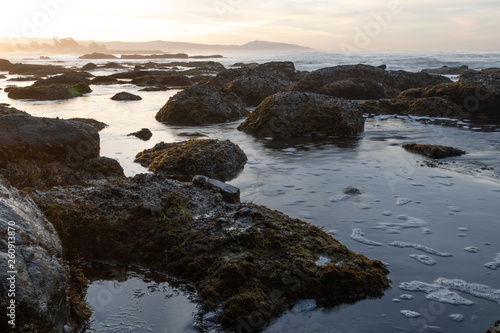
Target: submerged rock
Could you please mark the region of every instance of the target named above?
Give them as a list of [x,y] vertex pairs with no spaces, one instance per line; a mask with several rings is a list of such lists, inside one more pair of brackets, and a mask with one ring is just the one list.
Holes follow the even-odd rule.
[[431,145],[411,143],[412,144],[406,144],[402,146],[404,149],[413,153],[421,154],[434,159],[437,159],[449,157],[460,156],[467,153],[465,151],[451,147],[435,145]]
[[156,115],[156,120],[178,125],[196,126],[205,125],[211,123],[218,123],[232,121],[239,119],[248,115],[249,113],[245,108],[240,98],[226,89],[221,87],[203,85],[205,86],[196,86],[190,87],[178,93],[169,100],[160,110]]
[[112,100],[121,101],[133,101],[142,100],[142,97],[141,97],[137,95],[126,92],[121,92],[116,94],[112,97],[111,98]]
[[347,136],[358,135],[364,128],[364,119],[357,103],[318,94],[298,92],[282,92],[269,97],[260,104],[237,129],[261,137],[317,136],[326,135]]
[[500,333],[500,320],[498,321],[485,332],[486,333]]
[[119,80],[115,78],[108,76],[97,76],[90,81],[90,84],[97,85],[106,85],[115,84],[119,83]]
[[137,154],[135,161],[148,168],[155,173],[191,178],[198,174],[224,181],[234,178],[243,168],[247,160],[245,153],[238,146],[227,140],[223,141],[211,139],[194,139],[175,143],[166,143],[162,142],[149,149]]
[[[65,188],[55,188],[45,193],[35,193],[35,200],[49,219],[58,220],[57,227],[65,231],[62,240],[66,256],[71,259],[98,260],[142,265],[188,281],[196,286],[201,312],[216,312],[214,320],[228,330],[242,329],[251,332],[262,328],[296,302],[305,299],[325,299],[353,301],[367,297],[379,297],[389,285],[387,271],[382,263],[352,252],[319,228],[264,207],[251,204],[227,204],[220,199],[220,194],[209,188],[203,188],[187,183],[180,183],[151,174],[137,176],[119,183],[107,182],[91,187],[76,186]],[[315,261],[322,256],[328,259],[327,263],[318,266]],[[256,312],[261,314],[258,321],[253,320]],[[264,305],[266,312],[259,312]]]
[[80,122],[85,123],[92,126],[98,131],[100,131],[107,127],[108,125],[104,123],[91,118],[72,118],[68,119],[68,120]]
[[[7,181],[0,179],[0,220],[1,230],[6,234],[0,238],[1,249],[0,256],[0,308],[4,317],[0,323],[0,331],[5,332],[11,332],[11,326],[7,322],[13,318],[17,327],[21,328],[26,326],[31,327],[30,331],[47,332],[76,332],[78,327],[90,316],[90,311],[85,304],[82,286],[71,286],[69,267],[63,258],[63,252],[60,240],[52,224],[44,217],[39,209],[30,198],[9,185]],[[8,317],[10,303],[15,300],[15,308],[13,317]],[[7,296],[14,293],[13,297]]]
[[128,136],[134,136],[140,139],[145,141],[149,140],[152,136],[153,135],[151,131],[149,129],[145,128],[144,128],[139,131],[132,133],[128,134]]

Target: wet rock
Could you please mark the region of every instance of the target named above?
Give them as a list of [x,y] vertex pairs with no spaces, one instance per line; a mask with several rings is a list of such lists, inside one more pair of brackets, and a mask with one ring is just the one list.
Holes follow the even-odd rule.
[[107,54],[94,52],[95,53],[90,54],[86,54],[79,57],[79,59],[117,59],[117,57],[111,54]]
[[284,61],[280,62],[276,61],[277,62],[270,62],[258,65],[255,69],[258,72],[272,76],[281,76],[282,79],[292,81],[297,81],[301,75],[298,76],[293,62],[288,61]]
[[323,93],[331,96],[358,100],[365,99],[375,99],[395,97],[400,91],[418,87],[423,87],[452,81],[442,76],[434,76],[424,73],[413,73],[402,71],[386,71],[380,67],[376,67],[365,65],[344,65],[320,69],[305,75],[292,89],[306,92]]
[[119,80],[115,78],[108,76],[97,76],[90,81],[90,84],[99,85],[106,85],[115,84],[119,83]]
[[220,86],[221,87],[225,87],[231,82],[239,78],[252,72],[253,71],[249,68],[232,68],[223,71],[213,78],[209,80],[207,84]]
[[238,146],[227,140],[223,141],[211,139],[194,139],[175,143],[166,143],[162,142],[149,149],[137,154],[135,161],[148,168],[157,174],[174,175],[190,179],[196,175],[202,175],[224,181],[234,178],[243,168],[247,160],[245,153]]
[[29,114],[25,112],[12,107],[11,108],[9,104],[0,103],[0,117],[8,115],[20,114],[23,115],[29,115]]
[[485,333],[500,333],[500,321],[497,321],[494,325],[489,328]]
[[96,64],[92,63],[87,63],[86,65],[82,66],[81,70],[86,71],[90,70],[94,70],[98,68],[98,66]]
[[343,189],[343,193],[347,195],[358,195],[362,194],[362,191],[359,189],[355,187],[350,186]]
[[180,87],[185,86],[189,86],[193,84],[193,81],[188,77],[184,75],[176,74],[169,74],[165,75],[146,75],[137,77],[133,79],[130,83],[135,84],[139,86],[162,86],[169,87],[175,86]]
[[238,62],[230,66],[233,67],[237,67],[250,68],[254,68],[258,66],[260,64],[253,62],[255,63],[248,63]]
[[235,204],[240,202],[240,190],[236,187],[225,183],[218,180],[209,178],[205,176],[197,175],[192,180],[193,184],[203,187],[210,187],[214,189],[219,192],[222,196],[223,200],[226,202]]
[[174,74],[170,71],[160,70],[145,71],[141,70],[132,70],[134,71],[130,71],[117,73],[115,73],[108,76],[113,78],[120,79],[135,79],[140,77],[149,76],[165,76]]
[[[142,265],[189,281],[196,286],[201,312],[218,311],[217,322],[228,330],[235,330],[239,326],[250,332],[260,329],[292,305],[303,299],[353,300],[380,296],[389,285],[387,271],[381,262],[353,253],[319,228],[264,207],[251,204],[228,204],[219,199],[221,194],[210,188],[204,188],[188,183],[181,183],[149,174],[137,176],[119,183],[106,182],[92,187],[75,186],[66,188],[56,188],[44,193],[35,193],[35,200],[49,218],[57,218],[59,227],[67,233],[62,240],[66,256],[71,259],[98,260]],[[284,302],[273,303],[273,311],[265,315],[259,323],[252,321],[252,315],[277,297]],[[315,263],[321,256],[328,261],[320,266]]]
[[29,64],[16,63],[11,66],[9,70],[9,74],[14,75],[14,74],[23,75],[54,75],[66,73],[73,72],[72,70],[62,66],[49,65]]
[[133,101],[142,100],[142,97],[126,92],[121,92],[116,94],[110,99],[114,100],[119,101]]
[[108,127],[108,125],[102,122],[98,121],[94,119],[86,118],[71,118],[67,120],[80,122],[85,123],[92,126],[98,131],[100,131],[107,127]]
[[144,128],[139,131],[132,133],[128,134],[128,136],[134,136],[140,139],[145,141],[149,140],[152,136],[153,135],[151,131],[149,129],[145,128]]
[[318,94],[298,92],[282,92],[269,97],[260,104],[238,128],[244,132],[262,137],[270,137],[279,136],[283,137],[298,136],[318,136],[325,135],[350,136],[359,134],[364,129],[364,120],[357,103]]
[[[32,331],[45,332],[63,332],[64,326],[75,327],[84,323],[80,319],[87,319],[91,312],[86,307],[83,299],[84,295],[78,293],[70,288],[69,268],[63,258],[63,252],[60,240],[52,224],[44,217],[39,209],[29,197],[22,194],[4,180],[0,179],[0,220],[1,230],[6,233],[0,240],[2,250],[0,254],[0,291],[0,308],[4,316],[0,324],[0,331],[5,332],[11,331],[7,321],[15,318],[16,327],[32,326]],[[84,318],[77,319],[71,312],[76,309],[75,301],[79,301],[87,314],[81,313]],[[10,319],[7,315],[10,311],[7,307],[11,300],[15,300],[15,317]],[[12,290],[11,281],[15,287],[15,298],[8,298],[8,291]],[[10,244],[15,246],[15,257],[10,256],[8,249],[12,249]],[[13,275],[16,280],[9,280]],[[15,275],[9,272],[16,271]]]
[[426,156],[435,159],[458,156],[465,154],[466,152],[462,150],[451,147],[435,145],[429,145],[412,143],[403,145],[403,148],[408,151]]
[[[24,77],[17,77],[8,79],[7,81],[16,82],[22,82],[35,81],[40,79],[40,77],[31,76],[28,76]],[[4,77],[5,79],[5,76]]]
[[170,98],[166,105],[162,107],[156,116],[157,120],[177,125],[198,126],[213,123],[218,123],[232,121],[242,118],[249,114],[238,96],[230,92],[225,88],[214,86],[196,86],[190,87],[178,93],[174,96]]
[[62,100],[82,96],[86,93],[93,92],[88,85],[84,83],[80,83],[75,85],[58,84],[54,84],[39,86],[19,87],[13,88],[9,90],[8,97],[12,99],[23,99],[46,100]]
[[126,67],[118,63],[114,62],[108,62],[100,67],[100,68],[107,69],[121,69]]
[[42,79],[35,82],[32,86],[33,87],[44,86],[56,84],[75,85],[82,84],[87,85],[89,84],[89,80],[87,79],[86,74],[80,75],[75,75],[61,74],[63,75],[54,76],[46,79]]
[[452,66],[450,67],[445,65],[440,68],[430,69],[422,69],[421,72],[426,73],[432,74],[449,75],[460,75],[470,70],[468,66],[467,65],[457,66]]
[[13,65],[9,60],[4,59],[0,59],[0,71],[10,71]]

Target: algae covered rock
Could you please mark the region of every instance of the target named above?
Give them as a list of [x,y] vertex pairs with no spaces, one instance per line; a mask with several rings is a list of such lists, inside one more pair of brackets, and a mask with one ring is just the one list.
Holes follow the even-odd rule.
[[[63,252],[60,240],[53,226],[43,215],[32,199],[12,187],[4,180],[0,178],[0,222],[2,233],[0,240],[0,308],[4,317],[0,323],[0,332],[11,332],[12,326],[7,322],[14,320],[16,327],[21,328],[26,326],[31,327],[30,332],[76,332],[79,325],[83,324],[82,320],[87,320],[90,313],[83,300],[84,295],[80,294],[74,289],[70,289],[70,271],[63,257]],[[73,311],[81,310],[79,319]],[[13,311],[11,303],[16,307]]]
[[318,94],[298,92],[282,92],[269,97],[261,103],[241,125],[237,128],[247,133],[264,137],[321,136],[352,136],[357,135],[364,130],[364,118],[357,104],[353,102]]
[[142,265],[188,281],[196,287],[201,314],[212,312],[214,322],[231,331],[235,330],[252,332],[263,328],[274,318],[280,315],[292,304],[302,299],[316,299],[350,302],[369,297],[380,297],[389,285],[388,272],[382,263],[352,252],[321,229],[303,221],[291,218],[282,213],[254,204],[229,204],[222,201],[219,193],[207,187],[173,181],[157,175],[136,175],[121,183],[107,182],[91,187],[76,186],[35,193],[35,199],[46,215],[54,221],[56,228],[66,231],[62,241],[68,258],[75,258]]
[[116,94],[110,99],[117,101],[133,101],[142,100],[142,97],[141,97],[137,95],[126,92],[121,92]]
[[205,86],[196,86],[190,87],[178,93],[174,96],[170,98],[166,105],[162,107],[156,116],[157,120],[176,125],[198,126],[207,124],[234,121],[243,117],[247,116],[249,112],[245,108],[240,98],[223,87],[211,86],[203,85]]
[[81,96],[86,93],[93,92],[86,83],[80,83],[75,85],[59,84],[52,84],[39,86],[35,85],[27,87],[16,87],[9,90],[8,97],[12,99],[23,99],[46,100],[63,100]]
[[157,173],[173,176],[179,176],[183,178],[191,178],[198,174],[224,181],[234,178],[243,168],[247,160],[245,153],[238,146],[227,140],[223,141],[211,139],[194,139],[176,143],[166,143],[162,142],[149,149],[137,154],[135,161]]
[[460,156],[466,153],[465,151],[451,147],[446,146],[432,145],[420,144],[412,143],[403,145],[403,148],[408,151],[419,154],[427,156],[434,159],[437,159],[449,157]]

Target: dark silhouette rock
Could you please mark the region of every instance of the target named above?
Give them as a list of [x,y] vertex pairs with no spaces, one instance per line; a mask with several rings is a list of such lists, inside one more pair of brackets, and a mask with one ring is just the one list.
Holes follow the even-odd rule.
[[4,59],[0,59],[0,71],[10,71],[10,70],[13,66],[13,64],[8,60]]
[[64,75],[62,75],[54,76],[46,79],[42,79],[37,81],[32,85],[33,87],[44,86],[55,84],[75,85],[79,84],[83,84],[88,85],[89,81],[86,76],[62,74]]
[[[12,107],[11,108],[9,104],[0,103],[0,117],[8,115],[17,115],[15,114],[25,115],[29,116],[29,114],[25,112]],[[1,143],[0,145],[1,147]]]
[[137,154],[135,161],[148,168],[155,173],[171,176],[177,176],[190,179],[196,175],[202,175],[219,180],[224,181],[234,178],[243,168],[247,160],[245,153],[236,145],[229,141],[222,141],[210,139],[194,139],[175,143],[166,143],[162,142],[149,149]]
[[153,70],[149,71],[139,70],[133,70],[135,71],[131,71],[116,73],[109,75],[110,77],[118,79],[135,79],[140,77],[149,76],[165,76],[175,74],[171,71],[161,70]]
[[327,135],[344,136],[350,136],[357,135],[364,130],[364,119],[357,103],[324,95],[299,92],[282,92],[269,97],[260,104],[237,129],[261,137],[318,136]]
[[485,333],[500,333],[500,321],[497,321],[494,325],[489,328]]
[[98,121],[94,119],[86,118],[71,118],[67,120],[81,122],[92,126],[98,131],[100,131],[107,127],[108,125],[102,122]]
[[161,86],[168,87],[166,86],[181,87],[193,85],[193,81],[188,77],[184,75],[176,74],[170,74],[166,75],[147,75],[134,78],[130,83],[135,84],[139,86]]
[[108,76],[97,76],[90,81],[90,84],[97,85],[106,85],[115,84],[119,83],[119,80],[115,78]]
[[462,150],[451,147],[446,146],[432,145],[420,144],[413,143],[409,144],[402,145],[404,149],[410,152],[415,153],[429,157],[433,159],[439,159],[449,157],[459,156],[465,154],[466,152]]
[[151,131],[149,129],[145,128],[144,128],[139,131],[132,133],[128,134],[128,136],[134,136],[144,141],[145,141],[149,140],[152,136],[153,135]]
[[178,93],[169,100],[156,115],[156,120],[178,125],[187,125],[198,126],[207,124],[234,121],[243,117],[249,114],[241,100],[238,96],[221,87],[203,85],[205,86],[192,86]]
[[422,69],[421,72],[426,73],[434,74],[447,75],[460,75],[470,70],[468,66],[464,65],[456,67],[450,67],[445,65],[440,68],[430,69]]
[[119,93],[118,93],[111,98],[112,100],[121,101],[133,101],[142,100],[142,97],[126,92],[121,92]]
[[114,62],[110,62],[108,63],[103,65],[99,68],[108,69],[119,69],[126,68],[122,65]]
[[9,92],[8,97],[14,99],[23,99],[46,100],[61,100],[68,99],[81,96],[92,91],[88,85],[84,83],[74,85],[54,84],[40,86],[18,87],[10,89]]
[[117,57],[111,54],[107,54],[94,52],[95,53],[90,54],[86,54],[79,57],[79,59],[117,59]]
[[[402,71],[387,71],[379,67],[364,65],[342,65],[320,69],[305,75],[293,88],[293,90],[327,94],[331,96],[358,100],[367,99],[374,99],[394,97],[398,95],[402,90],[419,87],[423,87],[442,83],[451,82],[451,80],[445,77],[432,75],[424,73],[413,73]],[[342,89],[342,84],[348,85],[346,89]],[[337,82],[342,82],[339,84],[334,84]],[[355,88],[358,84],[359,88]]]
[[92,63],[87,63],[86,65],[82,66],[81,70],[85,71],[94,70],[98,68],[98,66],[96,64]]

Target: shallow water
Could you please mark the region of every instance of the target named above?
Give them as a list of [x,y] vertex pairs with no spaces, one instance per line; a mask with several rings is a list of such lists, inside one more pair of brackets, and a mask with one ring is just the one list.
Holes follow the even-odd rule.
[[[314,309],[311,302],[300,304],[272,323],[264,332],[482,332],[499,318],[500,304],[484,297],[478,297],[459,290],[452,290],[460,296],[472,301],[474,305],[455,305],[426,298],[426,293],[400,289],[400,283],[416,281],[432,284],[439,278],[455,279],[487,285],[494,290],[500,289],[499,269],[487,268],[485,264],[494,262],[500,252],[499,208],[500,196],[500,127],[451,121],[451,126],[427,124],[422,120],[390,117],[367,118],[364,133],[355,138],[329,138],[325,140],[274,140],[258,139],[235,130],[240,122],[198,127],[174,127],[157,122],[154,118],[156,113],[176,91],[156,92],[137,92],[137,87],[130,85],[92,86],[94,92],[84,97],[58,102],[11,101],[0,90],[0,103],[4,102],[38,116],[69,118],[74,117],[92,117],[109,125],[101,134],[101,154],[119,160],[128,176],[148,171],[132,161],[137,153],[161,141],[180,141],[195,133],[211,138],[230,139],[244,150],[249,160],[243,172],[229,183],[241,188],[241,199],[268,206],[322,227],[350,249],[389,264],[392,287],[382,298],[329,308],[320,303]],[[95,281],[89,289],[88,299],[95,311],[92,328],[97,332],[196,332],[195,320],[196,304],[191,302],[189,294],[166,282],[154,283],[135,273],[131,273],[126,285],[113,279]],[[468,151],[466,155],[446,160],[451,163],[438,169],[420,165],[423,157],[406,152],[399,146],[413,142],[448,145]],[[323,56],[311,54],[298,60],[299,54],[288,54],[289,59],[298,61],[299,66],[321,67],[329,60]],[[120,91],[133,92],[143,97],[143,101],[121,102],[111,101],[110,97]],[[268,61],[286,56],[265,54],[224,59],[227,63],[239,60]],[[153,133],[152,140],[144,142],[126,134],[148,127]],[[363,194],[340,197],[348,186],[359,188]],[[427,265],[413,258],[422,255],[430,257],[437,264]],[[366,240],[375,242],[381,246],[368,245],[352,235],[361,233]],[[0,79],[0,86],[27,84]],[[400,311],[420,313],[418,318],[409,318]],[[479,64],[485,68],[494,61],[485,54],[486,62]],[[350,59],[352,63],[364,62],[365,55]],[[416,245],[407,247],[393,246],[395,241]],[[399,54],[385,57],[396,64]],[[112,296],[109,304],[102,305],[105,295]],[[83,64],[87,62],[67,58],[73,64]],[[457,53],[450,62],[439,60],[448,64],[462,57]],[[381,53],[374,61],[385,60]],[[469,54],[469,60],[480,61]],[[484,166],[495,170],[483,170]]]

